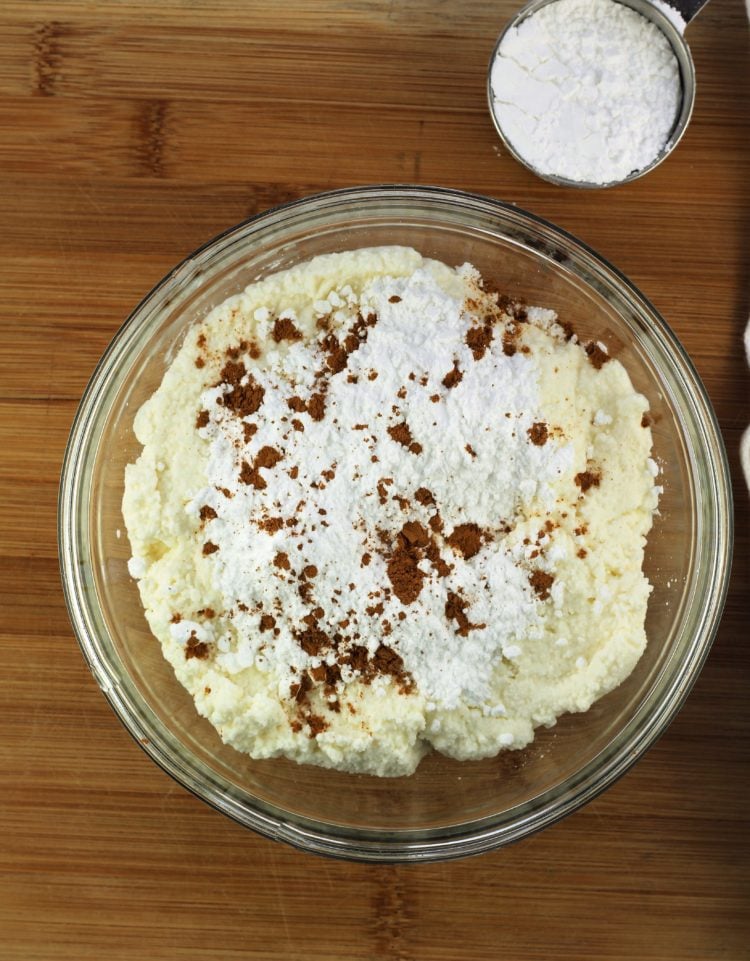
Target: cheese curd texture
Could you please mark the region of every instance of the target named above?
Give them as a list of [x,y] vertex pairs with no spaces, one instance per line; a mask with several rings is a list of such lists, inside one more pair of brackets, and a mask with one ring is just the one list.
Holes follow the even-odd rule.
[[305,763],[383,776],[411,774],[431,747],[456,759],[477,759],[530,744],[536,727],[552,725],[563,712],[583,712],[630,674],[646,646],[644,624],[650,587],[642,571],[644,548],[658,500],[646,399],[634,390],[625,368],[598,343],[583,344],[546,309],[524,306],[486,289],[473,267],[450,268],[407,248],[383,247],[326,255],[266,278],[220,305],[188,331],[159,388],[137,413],[134,430],[144,450],[126,470],[123,510],[145,615],[178,679],[225,742],[255,758],[286,757]]

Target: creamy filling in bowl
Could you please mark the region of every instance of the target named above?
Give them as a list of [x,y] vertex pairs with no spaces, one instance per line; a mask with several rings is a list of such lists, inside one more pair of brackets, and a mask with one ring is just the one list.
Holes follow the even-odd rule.
[[145,449],[127,469],[123,511],[134,554],[130,562],[151,627],[177,676],[226,743],[259,759],[278,756],[348,771],[390,776],[411,774],[430,747],[457,759],[477,759],[529,744],[537,726],[553,724],[561,713],[584,710],[629,675],[646,645],[644,624],[650,587],[642,571],[645,538],[658,500],[647,402],[599,342],[580,342],[572,322],[488,288],[470,264],[454,269],[405,247],[379,247],[322,256],[257,282],[218,306],[189,333],[160,386],[135,417],[135,433]]

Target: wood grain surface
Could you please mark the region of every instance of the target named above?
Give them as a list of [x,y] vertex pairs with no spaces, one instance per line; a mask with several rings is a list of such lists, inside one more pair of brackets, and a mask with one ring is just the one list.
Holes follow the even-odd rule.
[[[643,180],[604,193],[560,189],[536,179],[501,150],[485,108],[484,77],[495,37],[514,9],[512,0],[290,0],[277,4],[242,0],[3,0],[0,9],[0,570],[2,665],[0,692],[0,959],[11,961],[285,958],[312,961],[511,959],[518,961],[750,959],[748,813],[749,511],[736,451],[748,414],[748,380],[740,346],[750,295],[750,87],[748,28],[741,0],[713,0],[687,32],[699,76],[695,118],[674,156]],[[686,706],[664,737],[624,779],[577,815],[518,846],[464,862],[422,867],[365,866],[321,860],[254,836],[194,799],[152,764],[123,731],[88,672],[69,626],[59,583],[55,532],[57,481],[68,430],[87,378],[115,330],[137,301],[174,263],[212,235],[258,210],[323,189],[397,180],[474,190],[517,203],[575,233],[622,269],[649,296],[677,331],[704,379],[722,424],[735,482],[737,536],[732,590],[714,650]]]

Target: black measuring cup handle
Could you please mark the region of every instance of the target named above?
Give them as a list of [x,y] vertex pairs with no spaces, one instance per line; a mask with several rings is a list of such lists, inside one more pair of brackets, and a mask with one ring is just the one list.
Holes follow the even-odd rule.
[[677,10],[684,20],[686,24],[690,23],[706,4],[709,0],[667,0],[670,6]]

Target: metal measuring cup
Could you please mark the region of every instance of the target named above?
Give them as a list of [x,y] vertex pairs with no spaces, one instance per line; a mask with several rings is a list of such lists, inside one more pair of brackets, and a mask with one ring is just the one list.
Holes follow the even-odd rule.
[[[570,179],[540,172],[519,154],[505,135],[496,115],[491,80],[492,68],[503,40],[509,31],[545,6],[559,0],[530,0],[506,26],[498,38],[491,57],[487,74],[487,94],[490,114],[498,135],[508,151],[516,160],[541,178],[558,185],[589,189],[615,186],[635,180],[645,175],[665,160],[678,144],[686,129],[692,115],[696,93],[695,69],[689,47],[682,34],[666,13],[649,0],[615,0],[640,14],[657,26],[669,43],[677,60],[681,83],[681,106],[665,145],[653,161],[646,166],[634,171],[624,178],[603,184]],[[708,0],[669,0],[669,5],[683,18],[685,25],[689,24]]]

